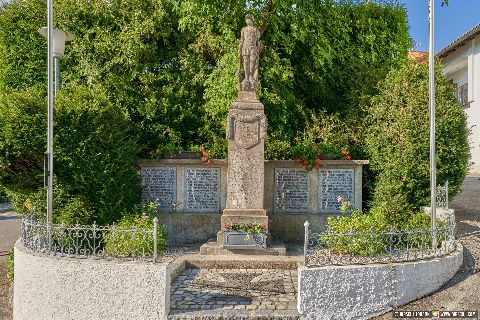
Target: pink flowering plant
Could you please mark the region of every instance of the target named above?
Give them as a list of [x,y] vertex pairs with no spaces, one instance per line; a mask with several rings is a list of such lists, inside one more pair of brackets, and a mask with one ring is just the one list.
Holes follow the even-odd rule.
[[211,164],[211,153],[202,146],[195,146],[191,147],[191,150],[200,154],[201,156],[201,160],[207,164]]
[[342,146],[330,144],[321,144],[305,143],[293,147],[292,151],[293,159],[297,167],[301,168],[307,171],[320,168],[322,159],[343,160],[351,160],[352,158],[350,154],[348,146]]
[[247,233],[247,235],[254,233],[260,234],[261,233],[265,234],[267,231],[267,225],[265,224],[253,223],[242,224],[236,223],[225,223],[223,228],[227,231],[242,231]]

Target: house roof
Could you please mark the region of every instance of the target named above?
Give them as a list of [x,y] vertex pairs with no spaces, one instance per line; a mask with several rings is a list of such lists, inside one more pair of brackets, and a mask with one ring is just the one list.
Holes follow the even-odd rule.
[[479,34],[480,34],[480,24],[477,24],[477,25],[462,35],[444,48],[437,53],[437,57],[442,58],[446,57],[449,54],[454,51],[459,47],[464,45],[465,43],[466,42],[472,39]]
[[428,60],[428,52],[416,51],[409,51],[408,54],[408,58],[417,61],[418,63],[422,63]]

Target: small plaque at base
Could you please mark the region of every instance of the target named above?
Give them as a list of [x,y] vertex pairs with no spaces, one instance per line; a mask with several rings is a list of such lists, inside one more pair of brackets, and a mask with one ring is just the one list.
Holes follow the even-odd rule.
[[240,231],[224,231],[224,243],[223,245],[224,249],[228,249],[259,250],[266,250],[267,246],[266,238],[267,239],[266,234],[262,233],[256,233],[254,232],[250,234],[246,232]]

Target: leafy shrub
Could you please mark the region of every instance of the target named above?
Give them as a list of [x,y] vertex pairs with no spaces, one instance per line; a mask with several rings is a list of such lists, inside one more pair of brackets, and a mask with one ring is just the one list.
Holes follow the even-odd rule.
[[8,201],[7,195],[5,190],[1,187],[1,184],[0,186],[0,204],[5,203]]
[[36,190],[39,186],[43,185],[43,159],[46,148],[46,96],[37,88],[33,87],[27,90],[14,91],[7,94],[0,92],[0,184],[9,194],[11,200],[17,208],[23,206],[16,200],[22,197],[20,195],[16,196],[15,193],[26,193]]
[[[90,203],[84,195],[73,195],[67,193],[65,187],[58,182],[57,179],[54,179],[54,197],[53,201],[54,213],[52,217],[53,223],[63,223],[67,225],[82,224],[89,224],[96,220],[95,211],[90,207]],[[27,215],[43,221],[46,219],[46,190],[43,188],[38,191],[29,195],[24,202],[25,213]]]
[[[385,210],[381,207],[376,207],[368,213],[363,214],[358,210],[353,210],[350,216],[329,217],[327,220],[327,234],[320,237],[320,241],[325,247],[338,253],[367,256],[385,255],[392,249],[400,249],[431,248],[431,234],[429,233],[431,222],[430,217],[422,211],[403,213],[409,217],[402,225],[392,226],[389,222],[388,214],[391,210]],[[445,235],[445,231],[441,230],[436,234],[438,246],[441,246],[441,240]],[[445,223],[441,221],[437,221],[437,228],[445,227]]]
[[[138,148],[135,137],[131,135],[129,121],[122,110],[112,105],[102,89],[97,88],[91,89],[80,87],[71,92],[65,91],[56,98],[54,124],[54,163],[55,207],[54,218],[56,222],[91,224],[96,220],[98,224],[106,224],[116,221],[125,213],[132,212],[140,200],[140,188],[137,173],[135,169]],[[45,209],[43,185],[43,155],[46,148],[46,99],[36,87],[4,95],[0,101],[0,169],[0,183],[6,190],[16,209],[20,212],[25,212],[35,209],[37,214]]]
[[[103,90],[80,87],[70,93],[59,96],[56,101],[57,125],[55,142],[56,146],[56,172],[59,183],[64,186],[68,194],[82,196],[95,213],[95,218],[98,224],[106,224],[117,220],[124,214],[133,211],[135,207],[140,201],[140,191],[139,180],[135,167],[137,159],[136,154],[138,150],[135,137],[130,135],[130,123],[121,109],[112,105]],[[81,222],[91,224],[93,220],[89,219]]]
[[[131,257],[134,252],[137,255],[152,255],[154,248],[153,228],[154,226],[153,220],[147,216],[133,215],[125,215],[114,227],[119,231],[107,233],[104,237],[105,243],[105,250],[108,255],[114,255],[123,258]],[[162,251],[165,248],[167,235],[163,227],[159,226],[157,237],[157,244],[158,252]],[[143,232],[135,232],[137,231],[145,231]]]
[[[378,206],[396,199],[396,203],[401,206],[393,220],[395,224],[405,223],[410,215],[402,215],[429,203],[430,194],[429,187],[429,129],[428,88],[428,64],[419,64],[410,60],[399,68],[393,69],[379,86],[380,93],[372,99],[370,105],[366,108],[368,127],[365,139],[365,150],[370,160],[370,166],[374,176],[375,184],[372,206]],[[437,63],[435,72],[436,82],[435,86],[436,96],[436,146],[437,182],[442,185],[447,179],[449,183],[449,192],[453,197],[458,192],[467,172],[469,155],[468,134],[465,115],[454,94],[453,89],[441,72],[441,66]]]

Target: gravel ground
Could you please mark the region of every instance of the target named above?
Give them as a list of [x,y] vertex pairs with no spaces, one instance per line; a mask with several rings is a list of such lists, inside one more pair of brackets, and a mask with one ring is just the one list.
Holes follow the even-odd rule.
[[[480,311],[480,269],[480,177],[467,177],[464,183],[462,192],[451,202],[450,207],[455,210],[457,231],[456,229],[457,240],[460,240],[464,248],[464,262],[459,271],[454,277],[435,293],[431,295],[410,303],[397,309],[397,311],[408,310],[422,311],[439,309],[441,310],[458,311],[473,310]],[[374,319],[378,320],[393,319],[392,311]]]

